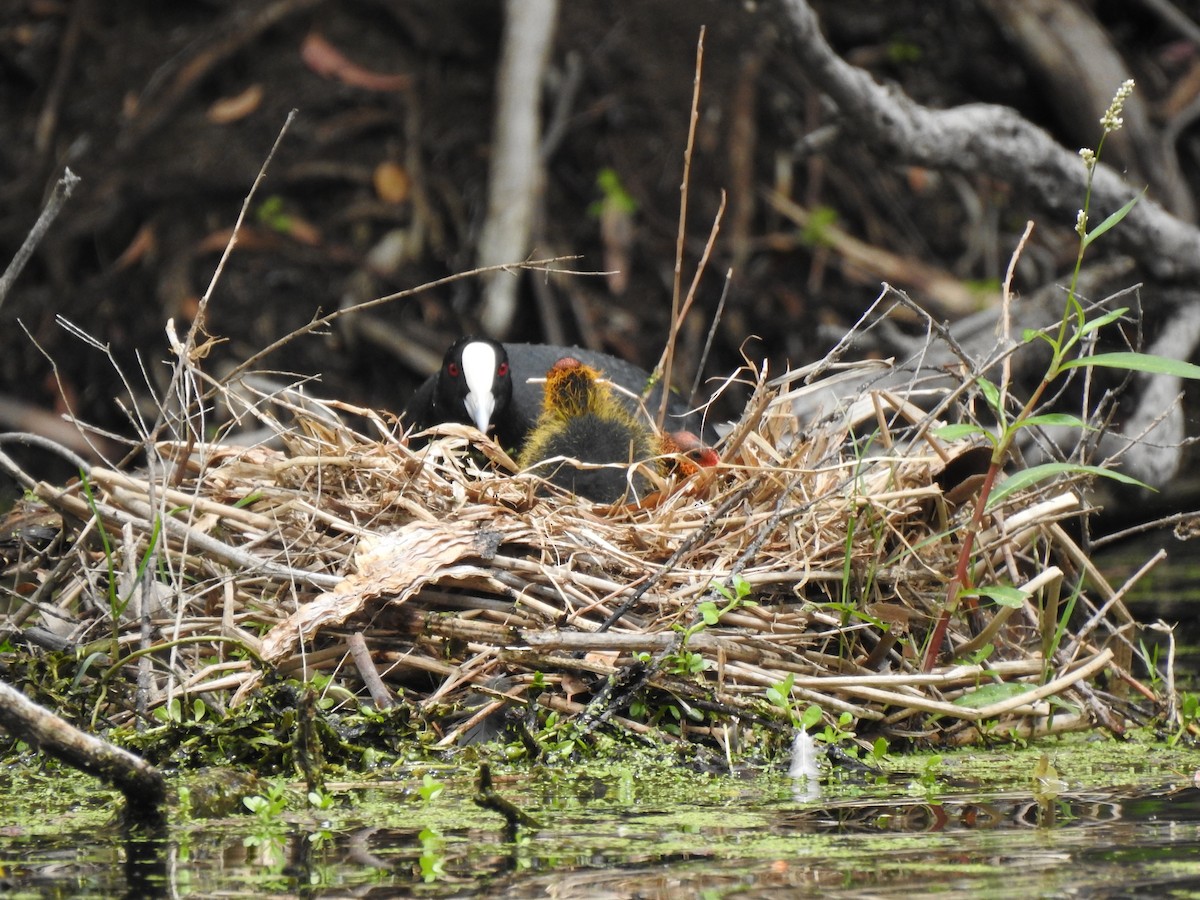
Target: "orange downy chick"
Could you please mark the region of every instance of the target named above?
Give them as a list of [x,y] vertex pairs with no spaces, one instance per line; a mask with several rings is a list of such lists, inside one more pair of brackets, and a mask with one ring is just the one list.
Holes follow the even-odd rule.
[[693,433],[684,429],[666,433],[662,439],[662,453],[675,456],[672,464],[674,471],[682,477],[690,477],[699,473],[703,469],[719,465],[720,459],[716,451],[704,443]]
[[631,478],[628,466],[636,462],[651,460],[662,452],[661,442],[648,425],[643,423],[618,400],[609,386],[601,380],[601,372],[570,357],[564,357],[547,371],[542,412],[527,439],[518,461],[522,468],[560,457],[593,464],[606,464],[604,468],[581,468],[565,461],[539,467],[538,471],[551,482],[598,503],[615,503],[627,495],[631,489],[643,495],[651,486],[646,478],[635,472]]

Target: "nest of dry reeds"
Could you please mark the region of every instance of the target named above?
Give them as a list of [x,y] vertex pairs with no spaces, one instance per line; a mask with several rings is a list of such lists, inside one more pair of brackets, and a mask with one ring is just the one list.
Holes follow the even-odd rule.
[[[1003,603],[972,597],[954,606],[939,665],[923,672],[922,652],[947,604],[947,590],[988,452],[938,440],[936,419],[891,390],[865,391],[816,422],[800,422],[792,410],[812,371],[757,382],[745,412],[722,441],[720,466],[670,483],[639,506],[599,507],[515,472],[502,452],[471,429],[449,425],[421,449],[411,449],[388,416],[279,391],[248,395],[221,388],[225,401],[269,426],[267,439],[249,448],[182,440],[156,442],[152,467],[135,474],[91,466],[85,482],[65,488],[29,481],[30,490],[69,524],[55,566],[39,555],[24,561],[28,589],[11,615],[30,632],[51,630],[75,648],[118,634],[116,663],[146,709],[199,694],[220,706],[240,703],[271,673],[308,680],[320,672],[362,702],[386,707],[398,699],[425,715],[441,746],[460,744],[490,720],[538,724],[550,710],[583,735],[597,728],[725,747],[753,728],[790,728],[800,711],[817,704],[831,722],[849,712],[860,736],[957,744],[1102,726],[1119,731],[1137,701],[1156,699],[1129,675],[1137,638],[1119,596],[1073,542],[1062,522],[1082,514],[1078,488],[1065,481],[1011,494],[984,516],[973,556],[972,582],[1018,589]],[[961,417],[950,385],[922,407]],[[838,371],[842,384],[864,384],[880,364]],[[108,717],[120,719],[109,672]]]

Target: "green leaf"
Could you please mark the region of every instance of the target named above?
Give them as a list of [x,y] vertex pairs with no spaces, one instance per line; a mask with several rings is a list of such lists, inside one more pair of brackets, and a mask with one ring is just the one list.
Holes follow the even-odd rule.
[[1119,472],[1101,467],[1062,462],[1043,464],[1019,471],[1008,478],[994,490],[987,503],[987,508],[992,508],[1008,495],[1061,474],[1082,475],[1092,475],[1110,478],[1125,484],[1150,489],[1148,485],[1132,477]]
[[960,596],[978,596],[990,598],[999,605],[1014,608],[1021,608],[1027,596],[1026,592],[1012,586],[1002,585],[988,585],[961,592]]
[[806,730],[810,730],[813,726],[819,723],[822,719],[822,712],[820,707],[814,704],[807,707],[801,718],[801,724]]
[[1071,414],[1061,413],[1049,413],[1029,417],[1014,423],[1018,427],[1051,426],[1063,426],[1077,428],[1085,430],[1095,430],[1080,418]]
[[706,626],[717,626],[720,617],[720,613],[715,603],[711,601],[705,601],[700,604],[698,609]]
[[1033,685],[1020,683],[996,683],[992,682],[984,685],[974,691],[965,694],[953,701],[954,705],[967,708],[978,709],[1027,693],[1035,689]]
[[1022,338],[1024,343],[1029,343],[1036,339],[1040,339],[1044,340],[1052,346],[1057,348],[1057,341],[1044,331],[1036,329],[1024,329],[1022,333]]
[[997,386],[993,382],[981,376],[975,379],[988,404],[995,411],[999,411],[1000,401],[1000,392]]
[[818,206],[811,210],[807,223],[803,227],[801,238],[802,242],[809,246],[819,246],[830,245],[834,242],[829,231],[836,226],[838,219],[838,214],[836,210],[827,206]]
[[994,443],[994,437],[988,430],[979,425],[971,423],[949,424],[933,430],[935,436],[946,441],[953,441],[970,436],[984,436]]
[[426,773],[423,777],[421,786],[418,787],[418,793],[424,801],[429,802],[438,798],[444,791],[445,785],[440,782],[430,773]]
[[1079,329],[1079,335],[1085,335],[1118,319],[1128,312],[1128,308],[1120,308],[1088,321]]
[[772,685],[766,689],[766,696],[771,704],[786,710],[790,707],[790,695],[795,676],[794,674],[789,674],[782,682]]
[[1118,210],[1107,217],[1094,229],[1089,232],[1083,239],[1082,246],[1085,249],[1095,240],[1120,222],[1145,195],[1146,190],[1144,188],[1141,192]]
[[1191,379],[1200,379],[1200,366],[1184,361],[1152,354],[1125,351],[1100,354],[1069,360],[1062,364],[1061,369],[1094,366],[1134,370],[1154,374],[1162,374]]

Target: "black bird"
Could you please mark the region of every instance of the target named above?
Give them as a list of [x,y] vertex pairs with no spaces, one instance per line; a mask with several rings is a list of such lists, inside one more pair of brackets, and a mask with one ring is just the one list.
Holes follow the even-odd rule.
[[[658,471],[662,470],[663,443],[644,419],[619,401],[611,386],[603,381],[596,369],[568,356],[557,361],[546,374],[543,409],[534,428],[529,433],[517,463],[524,469],[545,461],[537,470],[547,480],[598,503],[616,503],[631,490],[630,463],[646,461]],[[631,485],[639,496],[645,496],[651,488],[649,480],[635,471]],[[559,457],[600,465],[596,468],[581,467],[562,460],[554,462]]]
[[[403,415],[405,424],[418,430],[449,422],[473,424],[482,431],[492,430],[499,445],[514,453],[519,453],[542,411],[544,394],[542,383],[528,383],[530,378],[543,378],[558,360],[569,356],[602,373],[605,378],[639,398],[651,378],[649,372],[616,357],[582,348],[543,344],[505,343],[469,335],[456,341],[446,352],[441,369],[424,382],[410,398]],[[680,397],[669,395],[666,430],[686,429],[711,441],[714,432],[705,428],[700,414],[688,414],[688,407]],[[662,384],[656,384],[648,396],[645,409],[655,415],[662,396]],[[636,400],[616,391],[616,399],[628,410],[641,416]]]

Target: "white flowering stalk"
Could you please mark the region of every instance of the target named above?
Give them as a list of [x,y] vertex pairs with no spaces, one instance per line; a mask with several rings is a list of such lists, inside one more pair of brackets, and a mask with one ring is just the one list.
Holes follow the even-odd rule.
[[1087,171],[1087,181],[1083,208],[1078,211],[1075,229],[1081,240],[1077,260],[1075,272],[1071,287],[1071,296],[1074,297],[1076,283],[1086,248],[1093,240],[1117,222],[1132,207],[1132,203],[1096,228],[1094,232],[1089,233],[1088,229],[1090,204],[1093,180],[1096,166],[1099,161],[1105,140],[1109,134],[1120,129],[1123,124],[1122,116],[1124,105],[1134,89],[1135,83],[1133,79],[1127,79],[1118,87],[1109,106],[1099,121],[1104,131],[1096,149],[1082,148],[1078,151]]

